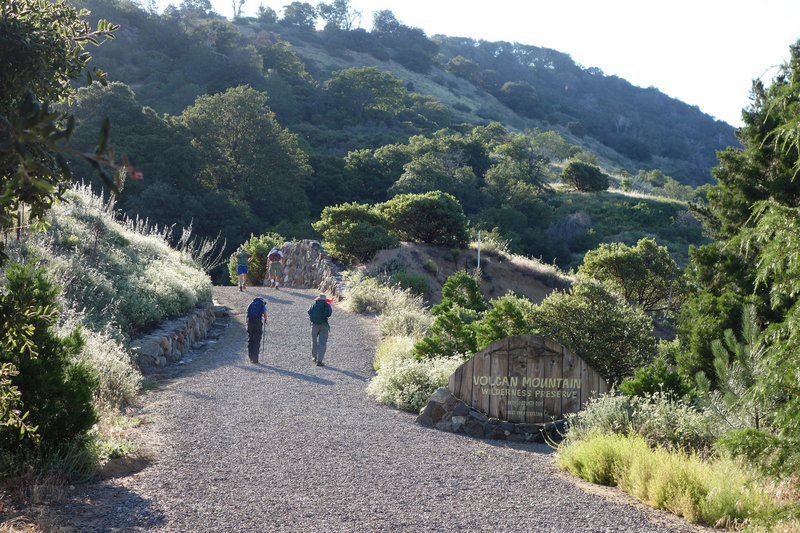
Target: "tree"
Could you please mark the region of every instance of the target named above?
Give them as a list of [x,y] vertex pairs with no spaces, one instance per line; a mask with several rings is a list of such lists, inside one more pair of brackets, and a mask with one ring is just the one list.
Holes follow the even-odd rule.
[[293,1],[288,5],[284,6],[283,18],[279,22],[283,24],[292,26],[296,26],[302,29],[313,30],[315,26],[316,18],[317,14],[315,8],[310,4],[306,2]]
[[203,157],[199,180],[205,188],[214,191],[231,191],[248,203],[259,218],[269,224],[274,224],[282,220],[298,220],[308,217],[309,205],[304,189],[311,172],[307,156],[299,147],[296,136],[281,127],[267,104],[267,95],[246,86],[239,86],[218,94],[202,96],[178,118],[193,146]]
[[378,212],[367,204],[348,203],[335,206],[328,206],[323,209],[320,220],[312,224],[313,228],[322,234],[325,241],[326,250],[333,256],[340,259],[347,263],[360,262],[370,260],[378,250],[397,247],[399,243],[396,237],[387,230],[387,220]]
[[[0,341],[0,367],[11,370],[10,387],[18,391],[19,410],[28,413],[26,423],[36,427],[37,440],[19,441],[20,431],[10,425],[0,424],[0,448],[6,452],[18,450],[21,444],[55,446],[87,431],[98,419],[92,403],[92,396],[97,383],[95,375],[85,363],[77,362],[84,340],[77,328],[63,338],[55,333],[58,308],[54,305],[57,291],[48,280],[43,269],[36,269],[31,266],[14,263],[7,266],[5,287],[0,292],[0,321],[3,325]],[[4,399],[0,404],[0,414],[8,409],[9,402]],[[0,397],[4,395],[0,387]]]
[[758,430],[768,422],[767,416],[772,412],[774,405],[774,396],[764,396],[756,386],[766,375],[767,368],[766,347],[762,339],[762,334],[754,305],[746,305],[742,313],[742,322],[741,343],[731,329],[726,330],[723,339],[717,339],[712,343],[716,387],[712,392],[712,383],[703,372],[697,372],[696,381],[705,408],[717,416],[727,426],[734,429],[751,428]]
[[446,154],[440,154],[428,152],[415,157],[403,167],[403,173],[399,178],[389,189],[391,195],[422,193],[434,190],[450,194],[464,203],[470,204],[473,208],[477,207],[478,190],[476,177],[471,167],[464,165],[460,165]]
[[681,304],[685,299],[687,290],[682,274],[665,246],[658,246],[654,239],[643,238],[633,248],[621,243],[602,244],[597,248],[586,253],[583,263],[578,269],[579,273],[608,284],[629,305],[633,305],[648,313],[667,311],[679,311]]
[[477,338],[477,349],[480,350],[494,341],[514,335],[533,333],[531,314],[534,303],[524,297],[518,296],[509,291],[506,295],[490,302],[490,308],[474,325]]
[[361,12],[352,9],[349,4],[349,0],[333,0],[329,5],[321,1],[317,6],[317,13],[322,19],[326,21],[325,30],[334,30],[349,31],[355,29],[359,24],[361,17]]
[[447,278],[442,289],[442,301],[433,307],[431,311],[434,315],[439,315],[455,307],[463,309],[469,310],[475,313],[482,313],[488,308],[480,292],[480,287],[478,281],[472,276],[465,271],[458,271]]
[[625,378],[632,376],[635,370],[650,361],[656,353],[656,343],[650,319],[641,311],[627,306],[598,282],[580,276],[568,292],[553,292],[531,311],[533,326],[537,333],[561,343],[581,357],[611,385],[618,384]]
[[[32,220],[41,221],[48,208],[62,198],[70,179],[70,170],[63,153],[70,152],[85,159],[95,168],[107,184],[114,188],[114,183],[103,167],[114,160],[107,156],[108,124],[103,126],[95,154],[84,154],[69,150],[65,144],[72,134],[73,122],[68,112],[52,112],[49,106],[51,101],[67,105],[76,92],[71,83],[85,73],[90,82],[93,78],[87,67],[91,58],[84,48],[87,43],[99,44],[101,39],[112,38],[117,27],[103,20],[98,23],[98,29],[93,32],[83,18],[89,14],[84,10],[77,12],[67,4],[32,0],[0,0],[0,48],[3,52],[4,66],[0,81],[0,228],[6,230],[15,224],[22,225],[20,208],[25,205]],[[0,242],[0,266],[5,263],[4,244]],[[94,77],[103,80],[103,72],[96,69]]]
[[572,160],[563,168],[560,178],[562,182],[573,187],[582,192],[590,192],[606,190],[609,186],[609,177],[601,171],[599,167],[576,160]]
[[423,194],[415,194],[399,195],[384,203],[377,206],[378,211],[385,217],[393,231],[402,239],[414,242],[421,242],[440,246],[461,247],[466,245],[468,241],[467,230],[467,222],[462,207],[456,198],[440,191],[433,191]]
[[[720,165],[712,171],[719,182],[708,191],[708,208],[700,211],[706,229],[721,241],[708,246],[693,259],[693,266],[706,282],[687,303],[692,313],[682,313],[681,320],[688,325],[716,321],[730,324],[724,329],[739,330],[736,323],[745,303],[754,303],[757,316],[765,319],[765,375],[756,379],[754,387],[762,397],[775,399],[774,418],[765,427],[736,430],[723,437],[722,443],[734,453],[750,459],[753,465],[771,474],[792,479],[800,468],[800,371],[797,362],[797,351],[800,346],[800,305],[797,298],[800,275],[800,238],[800,212],[797,207],[800,200],[800,139],[797,132],[800,110],[800,40],[790,47],[791,59],[784,64],[768,88],[759,80],[754,81],[750,106],[741,113],[745,126],[736,132],[744,148],[730,148],[719,154]],[[738,303],[719,310],[717,302]],[[703,342],[703,350],[721,336]],[[710,355],[706,351],[703,362],[707,368]],[[711,302],[701,308],[695,301]]]
[[356,119],[363,117],[369,110],[379,110],[393,113],[403,108],[403,101],[406,91],[401,81],[389,74],[381,71],[374,67],[364,67],[347,69],[335,72],[326,83],[326,94],[332,107],[342,109]]

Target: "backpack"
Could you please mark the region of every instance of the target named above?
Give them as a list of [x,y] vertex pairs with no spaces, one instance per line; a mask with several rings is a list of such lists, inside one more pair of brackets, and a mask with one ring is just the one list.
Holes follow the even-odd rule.
[[268,258],[268,260],[274,262],[279,261],[281,260],[281,256],[280,252],[276,249],[274,249],[269,253]]
[[309,312],[309,317],[312,323],[320,324],[325,323],[326,317],[326,302],[323,300],[316,300],[312,306]]
[[249,305],[247,309],[247,317],[248,321],[252,321],[261,320],[264,308],[264,304],[262,298],[255,298]]

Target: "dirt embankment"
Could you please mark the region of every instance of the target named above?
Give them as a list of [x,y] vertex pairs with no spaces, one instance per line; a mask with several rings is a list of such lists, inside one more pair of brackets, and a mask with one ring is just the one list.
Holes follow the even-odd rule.
[[[512,291],[528,298],[538,304],[554,290],[564,290],[569,287],[569,279],[552,267],[527,258],[494,252],[481,251],[481,291],[486,299],[493,299]],[[462,269],[473,273],[477,266],[477,249],[455,250],[413,243],[402,243],[398,248],[379,251],[371,261],[361,267],[372,273],[401,269],[407,272],[425,275],[428,279],[430,288],[428,299],[432,304],[440,303],[442,286],[449,276]]]

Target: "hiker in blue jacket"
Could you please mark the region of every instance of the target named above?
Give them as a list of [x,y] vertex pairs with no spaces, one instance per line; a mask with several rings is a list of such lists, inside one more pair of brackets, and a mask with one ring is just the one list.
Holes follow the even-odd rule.
[[318,366],[324,366],[323,361],[326,349],[327,340],[330,329],[328,322],[328,317],[332,316],[332,308],[330,304],[334,299],[328,300],[324,293],[317,297],[307,311],[311,322],[312,348],[312,361]]
[[248,354],[249,359],[253,363],[258,363],[260,345],[263,333],[263,327],[267,319],[267,307],[264,301],[261,297],[256,297],[249,305],[247,311]]

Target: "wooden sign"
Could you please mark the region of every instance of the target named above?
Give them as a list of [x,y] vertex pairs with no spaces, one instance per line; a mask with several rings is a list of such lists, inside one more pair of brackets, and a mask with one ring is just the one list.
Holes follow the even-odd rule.
[[577,412],[591,398],[608,391],[608,387],[604,380],[580,358],[558,343],[542,337],[531,335],[517,335],[493,342],[459,367],[450,377],[448,387],[451,393],[465,403],[490,417],[517,423],[541,423],[561,419],[567,414]]

